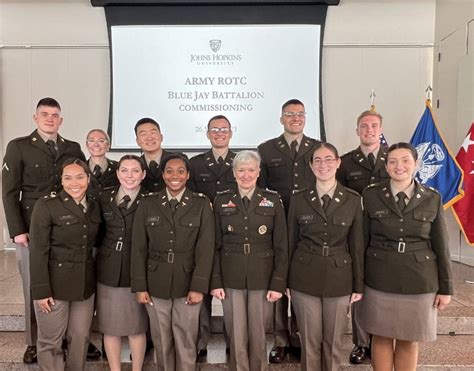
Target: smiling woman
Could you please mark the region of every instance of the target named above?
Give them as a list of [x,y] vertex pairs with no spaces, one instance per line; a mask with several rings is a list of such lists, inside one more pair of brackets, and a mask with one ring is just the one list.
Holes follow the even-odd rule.
[[38,326],[38,362],[41,370],[64,369],[63,360],[62,340],[65,336],[68,340],[68,351],[66,357],[66,369],[84,369],[89,333],[94,308],[95,278],[92,251],[98,232],[100,220],[100,211],[96,201],[86,196],[90,173],[87,164],[77,159],[69,159],[63,165],[61,178],[63,189],[59,194],[52,194],[37,201],[33,210],[30,234],[31,243],[30,254],[31,288]]

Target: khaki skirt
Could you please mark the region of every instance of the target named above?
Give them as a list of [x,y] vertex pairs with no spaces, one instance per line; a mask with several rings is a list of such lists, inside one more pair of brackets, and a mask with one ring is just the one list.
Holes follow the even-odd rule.
[[373,289],[365,285],[364,297],[361,302],[359,311],[361,327],[370,334],[407,341],[419,342],[432,341],[436,340],[437,316],[437,309],[433,307],[436,293],[430,293],[413,295],[397,294],[389,293]]
[[97,330],[107,335],[116,336],[124,336],[141,334],[146,332],[148,328],[148,317],[144,305],[137,303],[135,296],[130,287],[111,287],[97,282],[96,300],[97,322]]

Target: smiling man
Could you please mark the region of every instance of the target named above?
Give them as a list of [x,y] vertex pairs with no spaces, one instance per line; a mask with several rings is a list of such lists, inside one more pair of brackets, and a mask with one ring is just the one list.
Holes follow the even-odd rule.
[[142,183],[145,188],[150,192],[155,192],[163,190],[166,187],[162,177],[162,172],[160,168],[160,163],[172,153],[161,148],[163,137],[160,126],[153,118],[141,118],[136,124],[134,129],[136,136],[136,142],[143,152],[142,158],[145,160],[146,166],[146,176]]
[[[361,194],[364,188],[369,185],[388,179],[388,175],[385,167],[386,157],[386,150],[380,146],[380,136],[382,133],[382,116],[374,111],[368,110],[361,113],[357,120],[356,133],[359,137],[360,141],[360,145],[355,149],[347,153],[341,157],[341,165],[338,170],[336,176],[338,181],[343,185],[356,191]],[[350,355],[350,362],[354,364],[359,364],[364,362],[365,358],[370,356],[369,346],[370,344],[370,336],[360,327],[359,320],[359,315],[360,302],[357,302],[352,305],[352,330],[354,347]]]
[[[207,137],[212,145],[211,150],[193,157],[190,161],[190,178],[188,182],[188,186],[191,190],[205,194],[213,201],[217,192],[228,190],[237,190],[237,184],[232,169],[232,163],[236,154],[229,149],[229,144],[232,137],[232,131],[230,122],[226,116],[218,115],[211,118],[208,123]],[[206,294],[201,308],[198,344],[198,356],[201,357],[207,355],[207,345],[210,338],[211,330],[211,316],[212,296]],[[224,333],[228,350],[230,345],[224,327]]]
[[54,98],[43,98],[38,102],[33,119],[37,127],[30,135],[14,139],[9,142],[5,154],[2,169],[2,189],[3,203],[10,236],[16,245],[16,253],[19,270],[22,278],[25,305],[26,339],[27,347],[23,359],[24,363],[29,364],[37,362],[36,348],[37,334],[37,326],[30,291],[29,244],[29,235],[31,216],[35,204],[38,199],[57,191],[61,188],[59,172],[66,159],[73,158],[85,159],[78,143],[70,141],[61,137],[58,132],[63,120],[59,103]]
[[[300,190],[315,184],[315,178],[310,166],[310,162],[314,147],[319,141],[304,135],[306,120],[305,105],[299,99],[291,99],[283,104],[281,113],[280,122],[283,127],[283,134],[276,138],[270,139],[257,147],[262,159],[259,181],[259,187],[277,191],[280,195],[286,212],[288,212],[290,197],[293,191]],[[275,304],[274,334],[275,344],[270,354],[269,361],[273,363],[282,363],[288,351],[292,350],[295,355],[299,355],[299,342],[295,317],[292,312],[291,329],[291,335],[288,328],[288,298],[285,296]]]

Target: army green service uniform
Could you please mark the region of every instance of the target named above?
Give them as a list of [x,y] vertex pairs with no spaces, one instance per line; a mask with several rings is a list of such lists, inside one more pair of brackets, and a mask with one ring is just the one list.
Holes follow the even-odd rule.
[[363,224],[361,200],[357,192],[337,184],[326,212],[323,210],[321,197],[314,186],[307,190],[297,192],[292,196],[288,218],[289,245],[291,260],[289,283],[294,308],[297,316],[302,346],[302,370],[339,370],[341,366],[343,336],[346,330],[346,318],[351,293],[363,293],[364,285],[364,251]]
[[98,284],[97,293],[97,308],[98,330],[106,335],[119,336],[126,336],[146,333],[148,326],[148,320],[145,307],[137,302],[135,296],[131,291],[131,254],[133,219],[138,206],[141,200],[148,192],[142,187],[134,200],[130,200],[127,208],[120,209],[118,205],[121,201],[116,199],[121,187],[106,190],[102,193],[99,199],[105,232],[99,248],[99,252],[96,258],[96,271]]
[[[91,173],[92,171],[88,192],[89,194],[97,199],[102,191],[107,188],[115,187],[119,185],[119,183],[116,172],[118,166],[118,162],[107,158],[107,166],[105,170],[98,176],[94,175],[93,169],[91,169]],[[88,165],[89,165],[91,160],[89,158]]]
[[[203,193],[213,202],[217,193],[228,189],[236,191],[237,187],[232,167],[232,162],[236,154],[229,150],[226,156],[221,163],[216,161],[212,149],[190,159],[190,178],[187,185],[193,191]],[[211,332],[212,302],[212,296],[206,293],[201,307],[198,342],[198,352],[206,349],[210,338]],[[227,345],[227,348],[229,344],[229,340],[224,325],[223,330]]]
[[192,192],[186,189],[173,215],[166,190],[142,199],[135,215],[133,230],[132,253],[132,292],[148,292],[152,298],[154,305],[146,305],[149,317],[152,337],[157,355],[158,370],[166,371],[188,371],[195,369],[196,359],[196,345],[198,333],[200,305],[189,305],[185,304],[186,297],[190,291],[208,293],[215,246],[214,218],[210,201],[205,195]]
[[288,259],[287,230],[284,210],[279,195],[275,192],[261,189],[256,187],[250,201],[249,208],[245,209],[239,192],[226,191],[217,195],[215,200],[216,234],[216,250],[210,289],[225,288],[226,297],[223,302],[225,324],[231,339],[231,360],[230,369],[235,370],[267,370],[267,361],[265,324],[272,313],[272,304],[266,300],[267,291],[272,290],[284,293],[286,286]]
[[[44,140],[35,129],[29,136],[17,138],[9,142],[5,153],[2,171],[2,188],[3,204],[10,237],[14,237],[29,232],[32,211],[36,200],[54,191],[58,191],[61,187],[59,174],[64,161],[69,158],[78,158],[85,160],[79,144],[57,136],[57,156],[54,157]],[[36,323],[30,289],[29,249],[17,244],[16,251],[18,265],[22,280],[25,305],[26,343],[30,346],[36,345],[37,332]]]
[[[145,155],[141,156],[145,164],[146,175],[142,182],[142,184],[148,192],[157,192],[161,191],[165,188],[165,184],[162,175],[162,171],[159,163],[158,168],[153,172],[149,167],[149,165],[146,160]],[[168,156],[173,153],[165,150],[162,150],[160,161],[161,163]]]
[[[343,185],[356,191],[361,195],[364,188],[369,185],[390,179],[385,167],[387,155],[386,150],[381,146],[375,160],[375,166],[372,168],[367,158],[359,147],[341,156],[341,164],[336,174],[338,181]],[[359,315],[361,303],[360,301],[353,304],[351,308],[352,334],[353,344],[360,347],[369,348],[370,336],[361,327],[359,321]]]
[[[397,206],[389,181],[368,187],[363,191],[364,213],[364,222],[368,245],[366,252],[365,271],[366,296],[363,301],[361,323],[363,328],[371,334],[410,341],[421,341],[434,340],[436,336],[436,310],[433,306],[435,294],[452,295],[453,287],[447,232],[440,193],[415,182],[414,193],[402,211]],[[383,308],[378,307],[378,303],[391,303]]]
[[[295,159],[283,134],[281,136],[267,141],[258,146],[258,151],[262,159],[260,176],[257,184],[262,188],[266,188],[277,191],[281,196],[286,213],[289,208],[290,198],[293,190],[298,190],[310,187],[315,184],[315,178],[310,166],[310,162],[314,151],[314,147],[320,141],[304,136],[303,136]],[[290,345],[299,346],[295,316],[291,316],[291,335],[288,326],[288,309],[289,303],[288,298],[285,296],[275,304],[274,328],[275,346],[281,347],[285,347]]]
[[96,284],[92,250],[95,243],[101,220],[99,205],[92,199],[88,199],[86,214],[66,192],[62,191],[57,195],[47,196],[37,201],[32,215],[30,235],[32,243],[30,248],[31,260],[30,270],[32,299],[37,300],[52,297],[55,302],[51,313],[43,313],[35,301],[35,309],[38,326],[38,362],[41,370],[64,370],[64,364],[62,346],[62,339],[67,332],[68,349],[65,368],[73,370],[82,370],[85,364],[94,304],[94,296]]

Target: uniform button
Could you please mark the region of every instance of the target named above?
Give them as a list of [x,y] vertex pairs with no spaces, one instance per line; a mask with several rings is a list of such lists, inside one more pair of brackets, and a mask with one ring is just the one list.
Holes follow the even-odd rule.
[[85,246],[82,246],[83,249],[85,249]]
[[297,188],[298,188],[298,184],[294,184],[294,187]]
[[221,182],[219,181],[215,182],[219,185]]
[[248,230],[248,227],[243,228],[246,230]]
[[373,180],[376,178],[372,176],[370,179]]
[[248,237],[245,237],[245,240],[248,241]]
[[405,230],[402,228],[400,228],[400,232],[403,232]]
[[175,232],[171,231],[170,230],[170,234],[173,234]]
[[347,224],[344,222],[340,223],[344,226]]
[[426,217],[423,217],[423,221],[426,221]]
[[26,209],[29,209],[31,207],[27,206],[26,205]]
[[344,260],[344,263],[347,263],[347,260]]
[[431,258],[428,256],[426,256],[426,259],[429,260]]
[[327,226],[327,225],[326,221],[324,224],[323,222],[323,226]]
[[326,232],[324,232],[323,235],[327,236],[329,234]]
[[295,161],[294,166],[298,166],[298,163],[296,162]]
[[59,263],[58,266],[61,267],[62,265],[62,263]]
[[66,222],[66,225],[70,225],[70,222]]
[[327,242],[323,242],[323,245],[326,246],[328,245]]
[[245,215],[244,220],[247,220],[249,218],[246,216]]
[[151,225],[154,226],[154,222],[152,222]]
[[404,221],[403,217],[401,220],[400,218],[400,222],[403,222]]
[[170,244],[171,243],[175,242],[173,240],[169,240]]
[[121,237],[119,237],[119,241],[122,241],[124,239]]
[[399,238],[399,241],[402,242],[403,242],[403,238]]
[[83,228],[86,228],[87,226],[88,225],[83,225]]
[[159,183],[154,183],[154,186],[157,186],[158,184]]
[[295,173],[294,176],[297,177],[298,177],[298,173]]
[[83,238],[87,238],[87,235],[83,235]]

